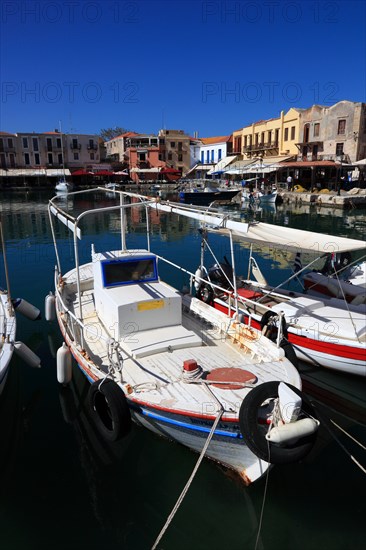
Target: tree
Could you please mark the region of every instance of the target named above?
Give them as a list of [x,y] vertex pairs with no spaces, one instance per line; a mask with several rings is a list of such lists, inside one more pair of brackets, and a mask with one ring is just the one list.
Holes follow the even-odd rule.
[[120,135],[130,131],[122,127],[118,127],[116,126],[117,127],[111,128],[101,129],[99,134],[103,141],[108,141]]

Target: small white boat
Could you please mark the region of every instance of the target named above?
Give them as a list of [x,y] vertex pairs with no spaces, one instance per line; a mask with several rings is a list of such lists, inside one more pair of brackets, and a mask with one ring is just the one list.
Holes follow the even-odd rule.
[[63,178],[60,178],[55,187],[55,190],[58,192],[63,193],[67,193],[73,189],[73,185],[69,182],[65,181],[67,180]]
[[7,290],[0,288],[0,396],[4,388],[9,371],[10,363],[14,352],[18,353],[20,357],[32,366],[36,367],[40,366],[40,359],[22,342],[16,341],[16,330],[17,324],[15,311],[17,310],[30,319],[34,320],[40,318],[40,310],[23,299],[12,300],[10,293],[10,285],[8,268],[7,264],[2,224],[0,219],[0,238],[4,261],[5,275]]
[[352,262],[351,255],[348,253],[339,253],[329,256],[322,270],[320,271],[313,270],[303,275],[304,286],[308,293],[317,296],[333,297],[346,300],[350,304],[355,305],[366,304],[366,261],[356,263]]
[[247,189],[243,189],[241,196],[242,204],[275,204],[277,197],[278,193],[277,189],[273,189],[267,193],[264,193],[258,190],[251,192]]
[[[155,433],[180,443],[236,472],[247,485],[265,474],[270,464],[297,461],[308,453],[315,440],[318,424],[311,406],[301,391],[301,380],[298,372],[286,355],[287,348],[266,338],[256,329],[246,327],[194,297],[192,293],[180,291],[160,279],[159,264],[164,263],[186,274],[193,292],[194,273],[151,251],[147,222],[146,249],[130,250],[126,247],[125,218],[132,209],[172,211],[172,203],[154,200],[120,191],[120,205],[101,208],[95,207],[73,216],[58,206],[57,197],[50,200],[49,209],[57,261],[55,273],[55,301],[56,315],[65,342],[57,353],[58,382],[66,385],[71,379],[71,353],[90,382],[89,397],[95,422],[103,436],[109,440],[116,440],[129,430],[131,419]],[[92,246],[90,262],[79,264],[79,240],[82,236],[79,225],[88,218],[86,226],[91,228],[90,218],[115,211],[121,214],[121,250],[97,250]],[[65,223],[74,236],[75,267],[65,272],[61,268],[61,256],[57,241],[56,220]],[[187,207],[176,207],[177,214],[194,218],[204,224],[217,224],[217,218]]]
[[[294,278],[300,276],[300,270],[277,287],[270,286],[261,272],[251,250],[247,277],[236,277],[230,265],[217,262],[210,268],[205,270],[204,279],[198,287],[197,296],[205,302],[226,313],[237,314],[237,310],[233,305],[233,296],[239,295],[239,312],[243,317],[243,322],[263,330],[267,327],[267,334],[274,339],[280,338],[279,327],[287,340],[292,344],[298,358],[315,365],[361,376],[366,376],[366,306],[363,302],[350,304],[337,298],[325,299],[317,299],[304,293],[285,290],[280,287]],[[306,269],[321,257],[326,256],[329,249],[329,243],[339,251],[364,250],[364,242],[356,240],[276,226],[260,222],[245,224],[234,233],[239,240],[259,246],[268,246],[297,253],[303,252],[315,254],[315,259],[301,270]],[[250,280],[252,274],[256,280]],[[218,234],[224,230],[217,229]]]

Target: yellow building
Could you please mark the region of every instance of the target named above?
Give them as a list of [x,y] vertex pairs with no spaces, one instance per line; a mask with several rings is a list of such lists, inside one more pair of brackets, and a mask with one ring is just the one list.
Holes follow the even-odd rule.
[[235,153],[243,155],[243,159],[254,159],[259,157],[270,160],[281,160],[277,157],[287,157],[299,154],[296,144],[299,140],[300,120],[302,109],[291,108],[286,114],[282,110],[279,117],[266,120],[261,120],[239,130],[233,131],[233,148]]

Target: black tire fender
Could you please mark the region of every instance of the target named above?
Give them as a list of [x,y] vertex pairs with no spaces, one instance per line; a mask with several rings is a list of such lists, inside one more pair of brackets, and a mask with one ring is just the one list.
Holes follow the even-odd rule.
[[[265,435],[268,430],[268,425],[258,423],[258,411],[265,401],[278,398],[278,391],[279,381],[273,381],[260,384],[249,392],[242,402],[239,413],[239,425],[245,443],[250,450],[260,459],[273,464],[285,464],[298,461],[305,457],[311,450],[316,440],[317,432],[302,438],[293,444],[285,446],[280,446],[270,442],[265,439]],[[300,416],[310,416],[317,418],[315,411],[307,397],[294,386],[288,384],[286,385],[302,398],[302,411]]]
[[91,410],[91,414],[97,428],[103,437],[109,441],[116,441],[127,434],[131,428],[131,415],[125,395],[117,383],[110,379],[106,379],[103,381],[99,380],[94,382],[90,387],[88,393],[88,397]]
[[[267,330],[268,335],[264,334],[271,340],[274,341],[277,339],[278,329],[273,322],[275,318],[279,318],[279,316],[276,312],[272,311],[266,311],[263,315],[260,322],[261,329],[263,332],[264,327],[270,325],[269,333]],[[286,321],[285,316],[282,316],[282,335],[285,339],[288,337],[287,325]]]
[[214,298],[214,292],[212,287],[208,284],[203,283],[199,288],[196,295],[198,299],[199,299],[205,303],[212,305]]

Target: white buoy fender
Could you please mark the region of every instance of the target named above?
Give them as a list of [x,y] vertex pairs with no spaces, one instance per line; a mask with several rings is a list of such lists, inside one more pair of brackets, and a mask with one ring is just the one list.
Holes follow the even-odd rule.
[[60,384],[67,384],[71,381],[72,375],[72,356],[70,351],[68,347],[64,341],[62,346],[58,349],[56,358],[57,368],[57,379]]
[[300,438],[311,435],[311,434],[315,433],[319,426],[319,422],[314,419],[310,418],[305,418],[298,421],[278,426],[271,429],[269,433],[265,436],[268,441],[279,444],[284,443],[293,443]]
[[52,321],[54,320],[56,315],[55,308],[55,298],[54,294],[50,291],[48,295],[46,296],[45,301],[45,317],[47,321]]
[[194,286],[197,292],[202,283],[201,281],[196,279],[196,277],[202,278],[202,269],[200,268],[198,268],[195,273],[195,275]]
[[12,300],[13,306],[16,311],[19,312],[29,319],[32,320],[37,320],[41,319],[41,314],[40,310],[25,300],[26,299],[19,298]]
[[18,356],[32,367],[40,367],[41,360],[40,359],[27,345],[22,342],[18,341],[14,343],[14,349]]

